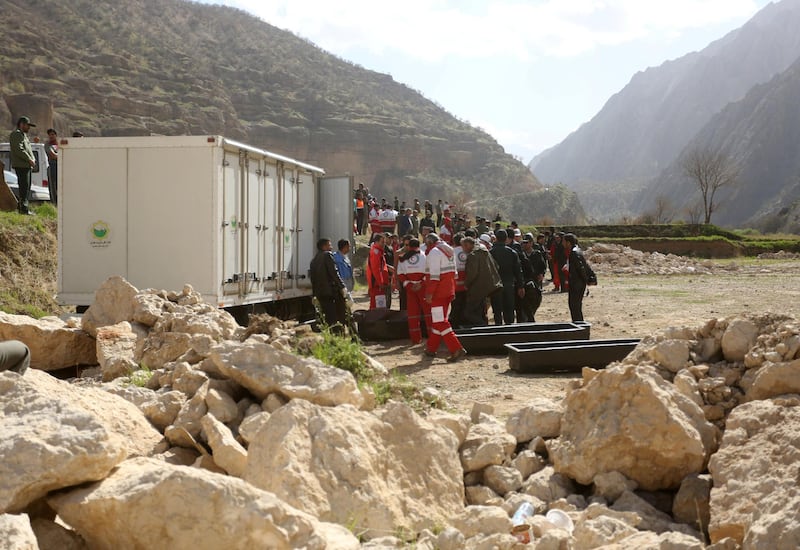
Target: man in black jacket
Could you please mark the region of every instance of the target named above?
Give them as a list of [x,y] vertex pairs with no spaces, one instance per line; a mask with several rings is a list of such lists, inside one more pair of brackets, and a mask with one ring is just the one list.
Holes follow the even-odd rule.
[[589,269],[582,251],[579,247],[576,236],[572,233],[568,233],[563,237],[564,243],[564,249],[568,257],[568,261],[567,265],[569,270],[568,281],[569,281],[568,296],[568,302],[572,321],[583,321],[582,302],[586,289],[588,281],[588,273]]
[[515,301],[515,295],[524,296],[524,288],[519,257],[512,249],[507,246],[507,232],[502,229],[495,231],[496,241],[490,252],[497,264],[499,273],[503,284],[503,290],[492,296],[492,307],[496,326],[497,325],[514,323]]
[[348,293],[336,267],[332,251],[331,239],[321,238],[317,243],[318,252],[310,264],[310,274],[313,295],[319,300],[324,322],[336,332],[342,332],[346,322],[346,309],[345,298]]
[[526,235],[523,239],[521,245],[520,260],[524,282],[524,295],[519,301],[519,307],[517,311],[517,322],[535,322],[535,314],[542,302],[542,284],[547,268],[546,258],[542,250],[534,243],[532,235]]

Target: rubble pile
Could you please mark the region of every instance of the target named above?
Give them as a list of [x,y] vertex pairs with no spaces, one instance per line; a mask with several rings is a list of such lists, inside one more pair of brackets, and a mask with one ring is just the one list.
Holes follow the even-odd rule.
[[599,273],[612,274],[656,275],[709,274],[721,269],[730,270],[737,269],[736,265],[721,266],[709,260],[700,260],[669,254],[643,252],[622,245],[605,243],[598,243],[584,251],[585,256],[595,271]]
[[[27,548],[329,548],[508,549],[671,548],[676,549],[795,548],[800,540],[796,465],[800,459],[800,322],[790,316],[768,315],[713,319],[696,328],[668,328],[645,339],[626,359],[603,370],[586,369],[561,402],[538,397],[502,421],[488,404],[476,404],[469,415],[433,409],[422,415],[399,401],[377,408],[370,390],[360,388],[350,373],[286,351],[307,329],[263,317],[248,330],[236,326],[226,313],[203,305],[189,287],[176,294],[126,288],[123,280],[108,281],[80,325],[61,329],[66,339],[93,333],[103,382],[69,383],[32,368],[24,375],[0,372],[0,538]],[[119,374],[146,359],[153,374],[138,387]]]
[[795,253],[782,250],[772,253],[762,253],[757,256],[758,259],[787,260],[793,260],[800,259],[800,253]]

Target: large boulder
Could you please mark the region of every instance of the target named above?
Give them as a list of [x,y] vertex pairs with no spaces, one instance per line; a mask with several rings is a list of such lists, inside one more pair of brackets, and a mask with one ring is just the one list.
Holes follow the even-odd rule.
[[798,483],[798,465],[800,461],[800,396],[793,395],[765,400],[754,401],[736,407],[729,416],[720,448],[710,460],[709,467],[713,480],[710,505],[711,511],[709,534],[713,543],[730,536],[746,548],[797,548],[800,544],[800,487]]
[[716,428],[706,421],[701,408],[660,376],[653,367],[638,365],[618,365],[597,373],[585,373],[584,385],[567,395],[560,439],[551,441],[549,446],[556,471],[565,474],[583,484],[590,484],[598,473],[617,471],[637,483],[640,488],[647,490],[677,488],[685,476],[703,471],[710,453],[716,448]]
[[77,530],[92,548],[146,548],[197,549],[208,548],[245,549],[262,548],[357,549],[359,544],[356,538],[343,527],[322,523],[307,514],[293,508],[269,493],[258,489],[238,479],[195,468],[171,465],[155,459],[139,458],[124,462],[106,479],[93,485],[53,496],[47,500],[62,519]]
[[744,360],[746,354],[755,343],[759,332],[759,328],[753,320],[745,318],[735,318],[730,321],[721,339],[721,343],[723,355],[727,361],[731,362]]
[[[103,478],[127,456],[123,439],[109,429],[96,417],[63,397],[42,393],[28,378],[9,372],[0,373],[0,443],[0,512],[19,512],[29,504],[53,490]],[[28,371],[34,375],[38,371]]]
[[126,451],[126,456],[148,456],[161,450],[159,447],[163,439],[162,435],[148,420],[142,411],[126,399],[97,387],[72,384],[55,378],[42,371],[28,371],[24,378],[35,387],[38,393],[49,399],[66,401],[94,416],[111,432],[121,437]]
[[273,492],[281,499],[324,520],[353,525],[365,530],[368,538],[403,528],[415,531],[443,524],[463,509],[464,496],[463,473],[458,457],[456,437],[448,429],[428,423],[404,404],[392,403],[378,413],[362,412],[351,406],[321,407],[303,400],[294,400],[273,413],[250,443],[245,480],[260,488]]
[[94,337],[98,327],[110,325],[132,320],[135,307],[134,299],[138,290],[121,276],[112,276],[101,284],[95,291],[95,300],[83,315],[81,321],[83,331]]
[[303,399],[320,405],[331,406],[342,404],[349,404],[359,407],[364,403],[364,399],[352,374],[348,371],[327,365],[316,359],[303,357],[278,350],[267,344],[248,341],[244,343],[225,342],[212,348],[210,357],[221,373],[247,389],[258,399],[264,399],[273,392],[277,392],[291,399]]
[[47,317],[36,319],[23,315],[12,315],[0,311],[0,340],[19,340],[26,343],[31,352],[31,368],[48,371],[81,365],[97,365],[97,358],[94,339],[79,328],[75,327],[56,317]]
[[748,381],[746,385],[745,399],[749,401],[765,399],[791,393],[800,393],[800,359],[789,362],[769,363],[748,373]]

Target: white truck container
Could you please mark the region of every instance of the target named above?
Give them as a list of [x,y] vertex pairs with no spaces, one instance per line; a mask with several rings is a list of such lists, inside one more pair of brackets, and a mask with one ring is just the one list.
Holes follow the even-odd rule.
[[110,276],[121,275],[138,288],[179,290],[188,282],[212,305],[233,309],[235,313],[266,311],[283,316],[307,315],[312,290],[308,270],[321,235],[335,240],[352,237],[352,182],[350,177],[325,178],[321,168],[218,136],[163,137],[63,138],[60,148],[59,247],[58,302],[84,307],[93,303],[95,290]]

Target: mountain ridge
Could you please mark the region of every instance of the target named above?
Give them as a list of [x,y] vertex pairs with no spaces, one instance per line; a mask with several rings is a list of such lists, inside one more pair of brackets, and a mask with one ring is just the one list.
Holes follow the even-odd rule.
[[319,165],[331,173],[352,175],[380,196],[403,195],[455,201],[482,192],[495,196],[534,191],[542,187],[526,166],[512,157],[490,135],[463,122],[417,92],[387,75],[370,71],[328,53],[304,39],[235,8],[176,0],[133,0],[126,2],[75,0],[65,3],[1,0],[0,18],[8,32],[0,48],[0,119],[10,128],[15,117],[25,112],[35,118],[41,130],[52,125],[64,136],[77,129],[87,135],[220,134]]

